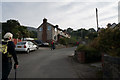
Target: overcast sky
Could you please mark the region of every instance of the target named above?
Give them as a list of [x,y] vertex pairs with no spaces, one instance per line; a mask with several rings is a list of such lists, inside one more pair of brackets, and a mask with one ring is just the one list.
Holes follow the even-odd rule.
[[65,29],[70,27],[76,30],[77,29],[84,28],[88,29],[91,28],[95,28],[96,30],[96,12],[95,8],[99,8],[98,9],[99,27],[107,27],[105,26],[109,23],[118,23],[118,1],[114,0],[110,1],[103,2],[105,1],[101,1],[95,2],[97,1],[92,2],[89,0],[82,2],[84,1],[76,1],[76,2],[72,0],[68,1],[64,0],[61,1],[63,2],[51,1],[52,2],[48,1],[49,2],[41,1],[33,2],[29,0],[22,2],[24,1],[18,2],[20,1],[16,2],[14,0],[11,2],[8,1],[10,0],[5,0],[3,1],[2,2],[2,22],[5,22],[10,19],[14,19],[19,21],[21,25],[38,28],[41,23],[42,23],[43,19],[43,18],[47,18],[49,23],[53,24],[54,25],[59,25],[60,28]]

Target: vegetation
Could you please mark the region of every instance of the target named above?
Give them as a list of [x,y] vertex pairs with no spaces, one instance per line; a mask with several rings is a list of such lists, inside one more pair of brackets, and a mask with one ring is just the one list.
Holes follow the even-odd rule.
[[77,30],[73,30],[72,28],[68,28],[67,31],[73,38],[74,36],[74,40],[75,39],[78,41],[86,41],[90,42],[91,41],[96,37],[97,37],[97,33],[94,28],[91,28],[87,30],[82,28]]
[[91,28],[87,30],[82,28],[77,30],[73,30],[72,28],[67,28],[69,29],[65,30],[67,33],[71,35],[71,36],[70,40],[69,38],[61,38],[59,41],[59,43],[65,45],[70,46],[68,45],[72,46],[76,46],[77,41],[79,43],[84,43],[82,42],[88,43],[93,40],[93,39],[97,37],[97,33],[94,28]]
[[119,56],[120,58],[120,26],[119,28],[120,24],[119,23],[116,27],[112,28],[101,29],[99,33],[99,35],[96,39],[96,41],[93,41],[97,43],[96,46],[99,50],[108,54],[108,55],[115,56]]
[[19,22],[16,20],[7,20],[7,22],[3,23],[2,24],[2,39],[4,35],[4,34],[8,32],[11,32],[14,36],[14,38],[20,38],[31,37],[36,38],[37,34],[37,33],[33,31],[29,31],[28,32],[27,27],[23,26],[21,26]]
[[98,35],[98,36],[93,39],[94,40],[89,43],[90,44],[84,45],[80,45],[78,46],[76,51],[78,51],[85,52],[86,56],[85,56],[88,60],[92,60],[93,58],[96,59],[100,59],[101,55],[101,53],[105,53],[112,56],[120,57],[120,23],[118,24],[117,25],[113,27],[109,24],[106,26],[108,26],[107,28],[103,28],[99,30]]
[[67,43],[65,38],[60,38],[59,41],[60,44],[66,45]]
[[59,41],[59,43],[67,46],[74,46],[76,42],[77,41],[73,38],[60,38]]
[[104,29],[104,28],[99,30],[99,36],[94,39],[89,45],[92,47],[97,49],[98,51],[99,49],[99,52],[108,54],[109,55],[113,56],[120,57],[120,23],[118,24],[114,27],[110,27],[110,24],[107,25],[108,27]]
[[81,51],[79,52],[85,52],[85,56],[86,62],[96,61],[101,60],[101,53],[100,53],[98,49],[97,51],[97,49],[92,47],[89,45],[82,45],[82,44],[78,46],[76,50],[77,52]]

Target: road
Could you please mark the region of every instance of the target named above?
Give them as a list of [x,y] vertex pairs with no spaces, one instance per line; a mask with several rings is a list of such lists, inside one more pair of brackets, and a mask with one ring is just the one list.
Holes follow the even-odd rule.
[[[29,54],[18,54],[19,63],[19,67],[17,71],[17,78],[78,78],[78,76],[75,71],[72,65],[71,61],[68,56],[74,53],[75,47],[71,48],[57,49],[52,51],[48,48],[41,48],[36,51],[34,51]],[[14,78],[14,70],[13,68],[9,77],[12,78]]]

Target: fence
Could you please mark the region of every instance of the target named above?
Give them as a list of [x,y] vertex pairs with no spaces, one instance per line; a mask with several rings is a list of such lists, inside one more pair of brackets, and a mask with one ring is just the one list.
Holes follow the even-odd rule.
[[12,40],[16,46],[17,43],[23,41],[20,39],[14,39]]

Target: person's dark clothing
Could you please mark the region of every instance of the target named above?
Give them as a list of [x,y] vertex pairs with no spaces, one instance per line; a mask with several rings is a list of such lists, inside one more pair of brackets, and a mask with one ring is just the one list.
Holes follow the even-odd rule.
[[54,42],[51,42],[51,50],[54,50],[55,49],[55,45]]
[[[6,54],[2,54],[2,80],[7,80],[8,78],[8,76],[12,68],[12,62],[11,58],[13,57],[13,59],[15,63],[15,65],[18,65],[18,62],[16,54],[15,47],[14,43],[11,41],[9,41],[7,46],[8,46],[7,52],[8,51]],[[7,42],[5,41],[3,41],[2,44],[7,44]],[[11,57],[10,58],[10,56],[11,56]]]
[[[9,60],[11,62],[3,63],[2,64],[2,79],[0,80],[8,80],[8,77],[12,68],[12,62],[13,61]],[[11,59],[10,57],[9,59]]]
[[79,42],[76,42],[76,46],[79,46]]
[[55,43],[53,43],[53,51],[55,48]]

